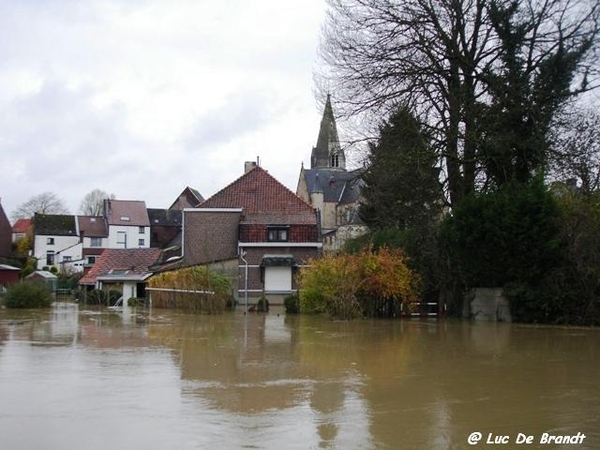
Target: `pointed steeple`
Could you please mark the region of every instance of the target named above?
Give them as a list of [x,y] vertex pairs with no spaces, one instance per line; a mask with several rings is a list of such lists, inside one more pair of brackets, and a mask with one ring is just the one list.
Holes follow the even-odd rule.
[[311,169],[328,168],[339,169],[346,170],[345,153],[341,148],[329,93],[327,97],[317,141],[317,145],[313,148],[311,156]]

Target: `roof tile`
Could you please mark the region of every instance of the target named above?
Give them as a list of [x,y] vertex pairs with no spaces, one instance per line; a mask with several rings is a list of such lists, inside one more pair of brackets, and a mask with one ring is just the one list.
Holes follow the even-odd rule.
[[95,284],[98,277],[109,274],[111,270],[121,269],[122,270],[128,270],[130,274],[143,274],[148,272],[148,267],[152,266],[158,259],[161,254],[161,250],[156,248],[139,248],[135,249],[105,249],[100,257],[85,276],[81,278],[80,284]]
[[257,166],[218,192],[197,207],[202,208],[242,208],[245,217],[241,223],[301,224],[316,224],[315,210],[307,203],[282,184],[261,167]]

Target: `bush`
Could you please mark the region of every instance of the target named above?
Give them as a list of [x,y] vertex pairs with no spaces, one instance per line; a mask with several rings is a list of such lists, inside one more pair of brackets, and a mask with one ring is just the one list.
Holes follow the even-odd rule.
[[[347,319],[362,316],[388,315],[390,311],[398,310],[402,303],[409,304],[418,300],[420,285],[418,276],[408,267],[403,253],[399,250],[390,250],[383,246],[377,253],[368,248],[357,254],[328,255],[320,259],[311,261],[310,267],[302,271],[299,279],[300,289],[300,311],[304,313],[326,313],[333,317]],[[385,311],[380,309],[385,305]]]
[[291,294],[293,295],[289,295],[284,298],[284,306],[286,314],[298,314],[300,311],[299,301],[299,297],[298,294]]
[[6,296],[6,308],[46,308],[51,306],[53,299],[44,284],[33,282],[21,282],[16,284],[15,284],[8,289]]
[[156,291],[152,293],[153,306],[160,308],[174,308],[194,313],[206,313],[211,314],[222,313],[231,301],[231,281],[227,276],[213,271],[203,266],[196,266],[173,271],[160,273],[152,277],[149,281],[149,287],[172,289],[172,291]]
[[258,301],[256,306],[257,312],[269,312],[270,307],[268,299],[266,297],[262,296]]
[[505,287],[505,294],[510,300],[514,320],[543,323],[599,326],[600,322],[600,191],[586,195],[568,190],[560,192],[555,192],[560,209],[560,232],[562,244],[562,259],[559,266],[548,272],[537,286],[518,284],[510,284]]
[[86,298],[86,302],[88,303],[100,305],[109,305],[107,306],[115,305],[117,301],[121,298],[122,294],[120,291],[114,290],[110,290],[106,291],[98,289],[93,290],[88,292]]
[[546,273],[557,266],[560,262],[559,209],[554,198],[541,181],[537,179],[528,184],[515,183],[495,192],[471,196],[464,199],[454,210],[453,215],[446,220],[442,229],[442,237],[452,261],[458,273],[462,274],[464,281],[468,287],[501,287],[508,283],[518,283],[532,285],[538,284]]

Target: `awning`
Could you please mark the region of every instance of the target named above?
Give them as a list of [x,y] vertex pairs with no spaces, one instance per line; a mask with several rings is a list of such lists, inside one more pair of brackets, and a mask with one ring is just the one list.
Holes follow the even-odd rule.
[[260,267],[277,266],[288,266],[293,267],[297,265],[294,258],[292,254],[265,254],[262,258],[260,265]]

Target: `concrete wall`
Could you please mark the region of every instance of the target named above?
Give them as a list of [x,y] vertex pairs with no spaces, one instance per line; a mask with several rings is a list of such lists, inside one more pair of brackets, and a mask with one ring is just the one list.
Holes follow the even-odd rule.
[[463,316],[470,318],[476,321],[492,321],[511,322],[512,320],[509,301],[503,295],[502,288],[473,288],[466,294],[463,309]]

